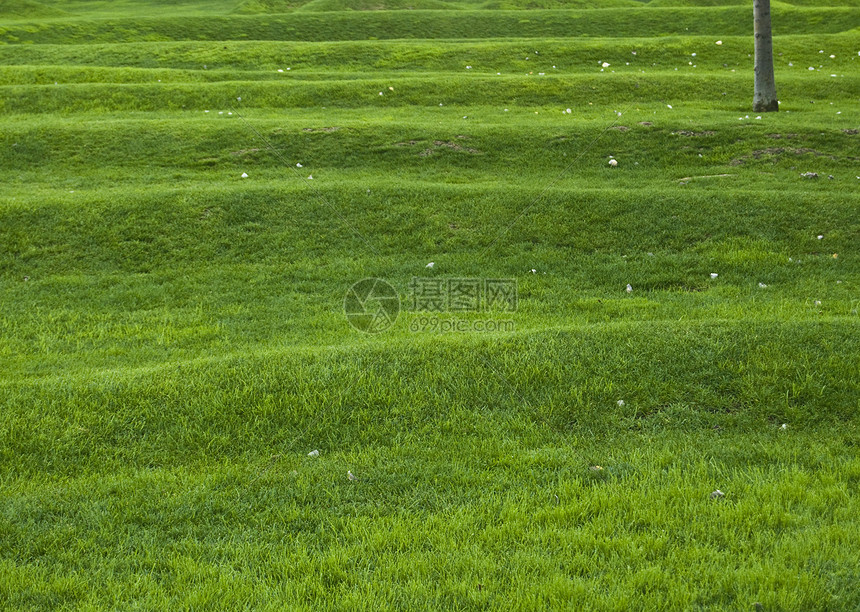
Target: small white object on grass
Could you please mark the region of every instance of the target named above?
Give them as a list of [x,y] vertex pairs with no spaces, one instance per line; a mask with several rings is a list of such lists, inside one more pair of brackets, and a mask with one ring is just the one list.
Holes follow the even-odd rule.
[[623,407],[625,405],[625,401],[623,400],[619,400],[618,399],[617,404],[619,407]]
[[609,162],[608,162],[611,167],[616,167],[618,164],[617,160],[613,159],[610,159]]
[[718,45],[722,45],[722,41],[721,40],[717,40],[715,44]]
[[300,163],[296,163],[296,167],[298,168],[302,168],[304,166]]
[[759,288],[762,289],[766,289],[768,286],[769,285],[759,282],[758,285]]
[[347,476],[350,481],[354,481],[357,480],[357,479],[349,469],[347,472]]
[[783,423],[780,428],[782,430],[787,430],[788,428],[788,427],[787,423]]
[[628,293],[632,293],[633,292],[633,288],[632,288],[631,284],[627,284],[626,288],[626,292]]
[[825,237],[822,235],[818,235],[817,238],[819,240],[821,240]]
[[718,273],[710,273],[710,278],[712,279],[716,279],[718,277]]
[[433,268],[435,264],[435,262],[428,262],[430,263],[426,264],[425,268]]
[[610,66],[610,64],[606,62],[604,62],[600,65],[604,68],[606,68]]
[[307,178],[309,179],[307,180],[313,180],[313,176],[311,175],[310,174]]
[[533,274],[536,274],[537,273],[536,269],[532,269],[529,271]]
[[320,451],[318,450],[313,450],[309,452],[307,456],[310,457],[319,457],[320,453]]
[[243,172],[241,176],[241,178],[248,178],[248,174],[244,172]]
[[718,489],[717,489],[710,494],[710,498],[713,499],[719,499],[725,497],[724,493]]

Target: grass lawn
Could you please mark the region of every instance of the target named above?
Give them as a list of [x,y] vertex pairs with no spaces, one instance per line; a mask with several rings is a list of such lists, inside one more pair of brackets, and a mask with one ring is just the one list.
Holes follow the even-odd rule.
[[753,114],[752,7],[719,0],[461,0],[4,0],[0,13],[0,610],[394,610],[860,610],[860,0],[772,1],[779,113]]

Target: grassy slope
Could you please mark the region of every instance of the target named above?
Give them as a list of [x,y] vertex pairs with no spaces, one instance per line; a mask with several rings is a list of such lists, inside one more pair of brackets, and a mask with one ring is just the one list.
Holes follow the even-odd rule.
[[[747,7],[492,12],[461,2],[451,11],[354,12],[265,16],[300,5],[276,2],[181,3],[158,17],[127,18],[142,3],[16,2],[0,26],[0,97],[0,374],[0,601],[5,608],[431,608],[726,609],[821,610],[858,608],[858,361],[858,90],[856,10],[774,7],[790,35],[777,37],[777,79],[784,113],[748,118],[751,62]],[[340,306],[349,284],[368,275],[387,278],[403,295],[415,276],[518,278],[520,303],[514,333],[413,333],[408,328],[421,318],[405,311],[392,331],[368,338],[346,327]],[[374,8],[376,4],[315,4],[317,10]],[[368,42],[367,37],[472,39]]]

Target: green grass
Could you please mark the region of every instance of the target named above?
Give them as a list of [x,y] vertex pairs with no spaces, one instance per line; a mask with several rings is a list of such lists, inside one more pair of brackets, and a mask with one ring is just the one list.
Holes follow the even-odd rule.
[[[394,10],[390,11],[298,12],[292,15],[220,15],[189,17],[172,16],[127,18],[113,17],[50,20],[31,22],[12,22],[0,27],[0,44],[71,44],[81,40],[93,43],[120,43],[128,41],[176,41],[187,40],[220,41],[263,40],[317,42],[363,40],[424,39],[544,38],[549,37],[601,37],[610,31],[614,37],[640,37],[644,31],[656,36],[679,34],[722,36],[741,36],[748,32],[749,7],[726,7],[633,9],[629,8],[532,10],[526,16],[520,11]],[[791,24],[791,34],[835,34],[860,27],[860,15],[854,7],[794,7],[786,5],[774,8],[774,18]]]
[[[860,265],[858,208],[860,43],[857,1],[773,3],[779,114],[752,114],[752,43],[750,6],[721,2],[498,0],[476,2],[335,0],[86,1],[16,0],[0,4],[0,604],[3,610],[198,609],[399,609],[756,610],[860,610],[860,454]],[[409,285],[416,279],[517,279],[517,312],[415,313]],[[400,317],[386,332],[368,336],[350,327],[342,309],[349,286],[366,277],[386,278],[401,298]],[[486,319],[503,325],[500,331],[477,331]]]

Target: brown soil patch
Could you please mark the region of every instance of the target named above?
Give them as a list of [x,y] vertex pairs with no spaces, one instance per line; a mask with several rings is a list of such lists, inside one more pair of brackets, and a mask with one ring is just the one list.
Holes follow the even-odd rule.
[[[473,148],[463,146],[453,141],[447,141],[435,140],[432,147],[426,149],[420,152],[418,156],[425,157],[433,155],[439,148],[446,148],[454,151],[465,152],[471,154],[478,154],[482,152]],[[414,141],[409,141],[409,144],[418,144]],[[402,143],[398,143],[399,146]]]
[[749,154],[733,160],[729,164],[735,166],[744,164],[747,160],[752,159],[758,160],[768,157],[777,157],[790,154],[791,155],[800,156],[809,154],[818,157],[826,157],[832,160],[838,159],[831,155],[809,148],[797,148],[775,147],[763,149],[753,151]]
[[682,130],[680,131],[672,132],[672,135],[675,135],[689,137],[696,137],[711,136],[715,135],[715,131],[704,131],[696,132],[690,131]]

